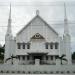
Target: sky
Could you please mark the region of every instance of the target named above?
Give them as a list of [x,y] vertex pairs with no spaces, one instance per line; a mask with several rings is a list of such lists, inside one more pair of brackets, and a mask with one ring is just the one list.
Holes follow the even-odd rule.
[[8,22],[9,12],[10,4],[11,2],[11,10],[12,26],[12,32],[13,36],[16,36],[16,33],[24,27],[36,14],[36,10],[39,10],[39,15],[52,27],[60,34],[58,35],[62,37],[64,33],[64,1],[66,5],[66,10],[68,22],[69,28],[69,32],[71,36],[71,48],[72,50],[70,51],[74,52],[75,50],[75,9],[74,11],[75,7],[75,3],[74,0],[0,0],[0,44],[2,44],[2,46],[5,42],[5,36],[7,28]]

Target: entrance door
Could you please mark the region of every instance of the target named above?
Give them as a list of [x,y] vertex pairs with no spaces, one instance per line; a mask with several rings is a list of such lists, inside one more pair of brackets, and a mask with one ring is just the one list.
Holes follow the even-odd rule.
[[35,56],[33,57],[35,61],[35,59],[39,59],[42,60],[42,56]]
[[40,59],[40,62],[41,64],[42,56],[33,56],[33,58],[34,60],[39,59]]

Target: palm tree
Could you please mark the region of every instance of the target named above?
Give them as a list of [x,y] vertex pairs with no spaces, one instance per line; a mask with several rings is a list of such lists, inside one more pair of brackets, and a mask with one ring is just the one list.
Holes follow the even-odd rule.
[[66,58],[63,57],[67,56],[63,54],[60,58],[58,55],[57,59],[60,59],[62,65],[62,60],[69,62],[68,61]]
[[13,53],[12,55],[9,59],[8,57],[5,62],[8,62],[6,61],[11,60],[12,61],[11,64],[13,64],[13,60],[15,57],[17,60],[18,57],[17,56],[13,56]]

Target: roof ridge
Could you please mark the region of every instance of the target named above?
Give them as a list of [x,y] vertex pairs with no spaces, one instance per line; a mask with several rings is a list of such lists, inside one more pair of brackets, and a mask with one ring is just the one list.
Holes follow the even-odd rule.
[[28,27],[31,22],[37,17],[39,17],[48,27],[52,29],[52,31],[56,33],[58,36],[58,33],[46,22],[43,18],[38,15],[37,15],[31,19],[19,32],[16,34],[18,35],[27,27]]

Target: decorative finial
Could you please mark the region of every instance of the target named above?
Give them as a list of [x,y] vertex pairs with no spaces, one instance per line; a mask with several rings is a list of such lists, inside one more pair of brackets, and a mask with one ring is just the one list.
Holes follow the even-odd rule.
[[36,10],[36,15],[39,15],[39,10]]

